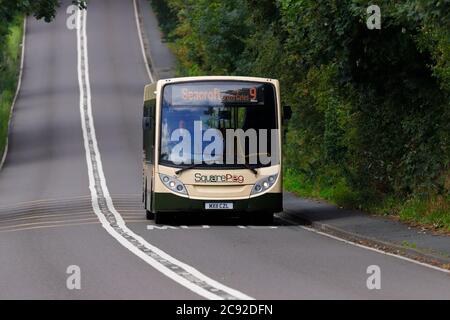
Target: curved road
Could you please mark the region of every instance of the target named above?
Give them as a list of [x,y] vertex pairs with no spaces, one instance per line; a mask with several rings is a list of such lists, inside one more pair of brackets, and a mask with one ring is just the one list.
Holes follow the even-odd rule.
[[[143,87],[149,83],[137,30],[133,0],[90,0],[87,14],[86,37],[81,39],[77,31],[66,28],[66,10],[71,1],[66,0],[55,21],[50,24],[29,19],[26,42],[25,63],[22,86],[15,110],[10,138],[10,148],[5,165],[0,174],[0,298],[55,299],[200,299],[209,297],[206,291],[223,290],[232,293],[231,297],[250,297],[258,299],[408,299],[424,298],[450,299],[450,279],[448,274],[394,257],[351,245],[308,230],[278,217],[273,227],[239,226],[239,222],[225,218],[196,220],[195,225],[170,227],[158,226],[146,220],[140,201],[141,175],[141,110]],[[141,242],[143,251],[157,253],[158,263],[153,264],[143,257],[101,223],[102,216],[95,210],[88,163],[80,111],[80,90],[87,90],[78,80],[87,74],[90,82],[92,116],[105,182],[115,209],[126,224],[126,228]],[[369,290],[366,285],[367,267],[375,264],[381,268],[381,290]],[[81,290],[69,290],[66,285],[67,268],[73,264],[81,269]],[[88,58],[89,72],[79,70],[79,58]],[[77,46],[84,39],[88,43],[85,57]],[[192,275],[198,275],[207,284],[193,284]],[[112,214],[110,205],[104,215]],[[166,270],[173,267],[174,274]],[[176,271],[180,266],[184,271]]]

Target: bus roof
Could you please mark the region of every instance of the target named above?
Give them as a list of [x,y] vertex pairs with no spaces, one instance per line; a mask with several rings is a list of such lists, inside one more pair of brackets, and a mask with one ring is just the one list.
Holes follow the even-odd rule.
[[278,80],[269,78],[254,77],[236,76],[197,76],[193,77],[183,77],[173,78],[158,80],[158,82],[150,84],[145,87],[144,102],[155,98],[156,92],[159,84],[164,85],[164,84],[184,82],[207,81],[240,81],[257,82],[272,83],[278,86]]
[[256,77],[234,76],[198,76],[194,77],[182,77],[174,78],[159,80],[160,82],[165,83],[187,82],[194,81],[218,81],[222,80],[229,81],[239,81],[262,82],[277,82],[277,80],[275,79]]

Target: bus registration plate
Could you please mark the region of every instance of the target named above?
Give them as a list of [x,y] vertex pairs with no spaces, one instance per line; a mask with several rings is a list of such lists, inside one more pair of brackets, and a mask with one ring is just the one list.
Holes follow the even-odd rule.
[[223,203],[216,202],[212,203],[205,203],[205,209],[208,210],[232,210],[233,208],[233,203]]

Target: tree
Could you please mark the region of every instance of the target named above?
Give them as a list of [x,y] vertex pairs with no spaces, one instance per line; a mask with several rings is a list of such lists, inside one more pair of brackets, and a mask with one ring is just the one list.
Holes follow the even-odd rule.
[[[2,21],[2,25],[11,21],[17,14],[21,14],[32,15],[38,19],[43,19],[47,22],[50,22],[56,15],[56,9],[60,6],[60,2],[57,0],[35,0],[31,1],[25,0],[0,0],[0,21]],[[73,0],[72,3],[79,6],[81,8],[86,8],[86,0]]]
[[278,78],[282,83],[284,103],[293,107],[295,116],[290,123],[285,150],[287,168],[294,168],[316,189],[329,189],[348,192],[349,196],[342,197],[354,204],[376,202],[391,196],[406,198],[417,195],[450,195],[450,0],[409,0],[399,1],[381,0],[377,2],[381,10],[382,28],[371,30],[366,26],[368,1],[362,0],[247,0],[243,1],[195,0],[159,0],[161,10],[178,19],[168,27],[175,40],[172,46],[179,59],[179,75],[219,74],[249,75]]
[[[9,30],[9,26],[14,19],[20,14],[27,15],[32,15],[37,19],[43,19],[47,22],[52,21],[56,15],[56,11],[60,4],[58,0],[0,0],[0,70],[2,69],[3,61],[3,53],[4,50],[3,46],[5,42],[5,38],[8,34]],[[87,0],[73,0],[72,3],[78,6],[82,9],[85,9],[87,4]]]

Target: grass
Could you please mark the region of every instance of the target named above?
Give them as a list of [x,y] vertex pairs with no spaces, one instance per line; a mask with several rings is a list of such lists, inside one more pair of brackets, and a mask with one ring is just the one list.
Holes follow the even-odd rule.
[[353,208],[361,208],[358,204],[361,196],[358,193],[351,190],[342,178],[335,177],[334,178],[332,172],[328,178],[317,178],[313,184],[310,179],[304,177],[303,175],[292,170],[286,169],[284,175],[284,188],[288,191],[295,193],[299,196],[313,199],[324,200],[339,206]]
[[23,34],[23,17],[17,17],[9,28],[9,33],[3,46],[1,46],[3,52],[0,52],[0,57],[4,57],[0,61],[0,68],[1,72],[0,79],[0,161],[3,154],[6,142],[11,105],[16,91],[19,73],[21,56],[21,45]]
[[405,240],[405,241],[402,242],[402,246],[406,248],[413,248],[413,249],[417,248],[417,244],[414,242],[411,243]]
[[382,199],[375,200],[364,196],[358,192],[352,189],[341,179],[332,177],[334,173],[330,173],[330,182],[323,178],[318,178],[313,182],[294,170],[285,169],[284,186],[285,190],[292,192],[302,197],[323,200],[341,207],[350,208],[356,208],[374,214],[396,217],[401,221],[414,225],[421,226],[446,233],[450,233],[450,196],[430,195],[420,197],[416,196],[409,199],[403,199],[393,196],[387,196]]
[[435,197],[423,198],[413,198],[407,201],[404,204],[399,212],[399,216],[402,221],[424,225],[429,225],[436,229],[440,229],[450,231],[450,196],[445,197],[441,196],[433,196]]

